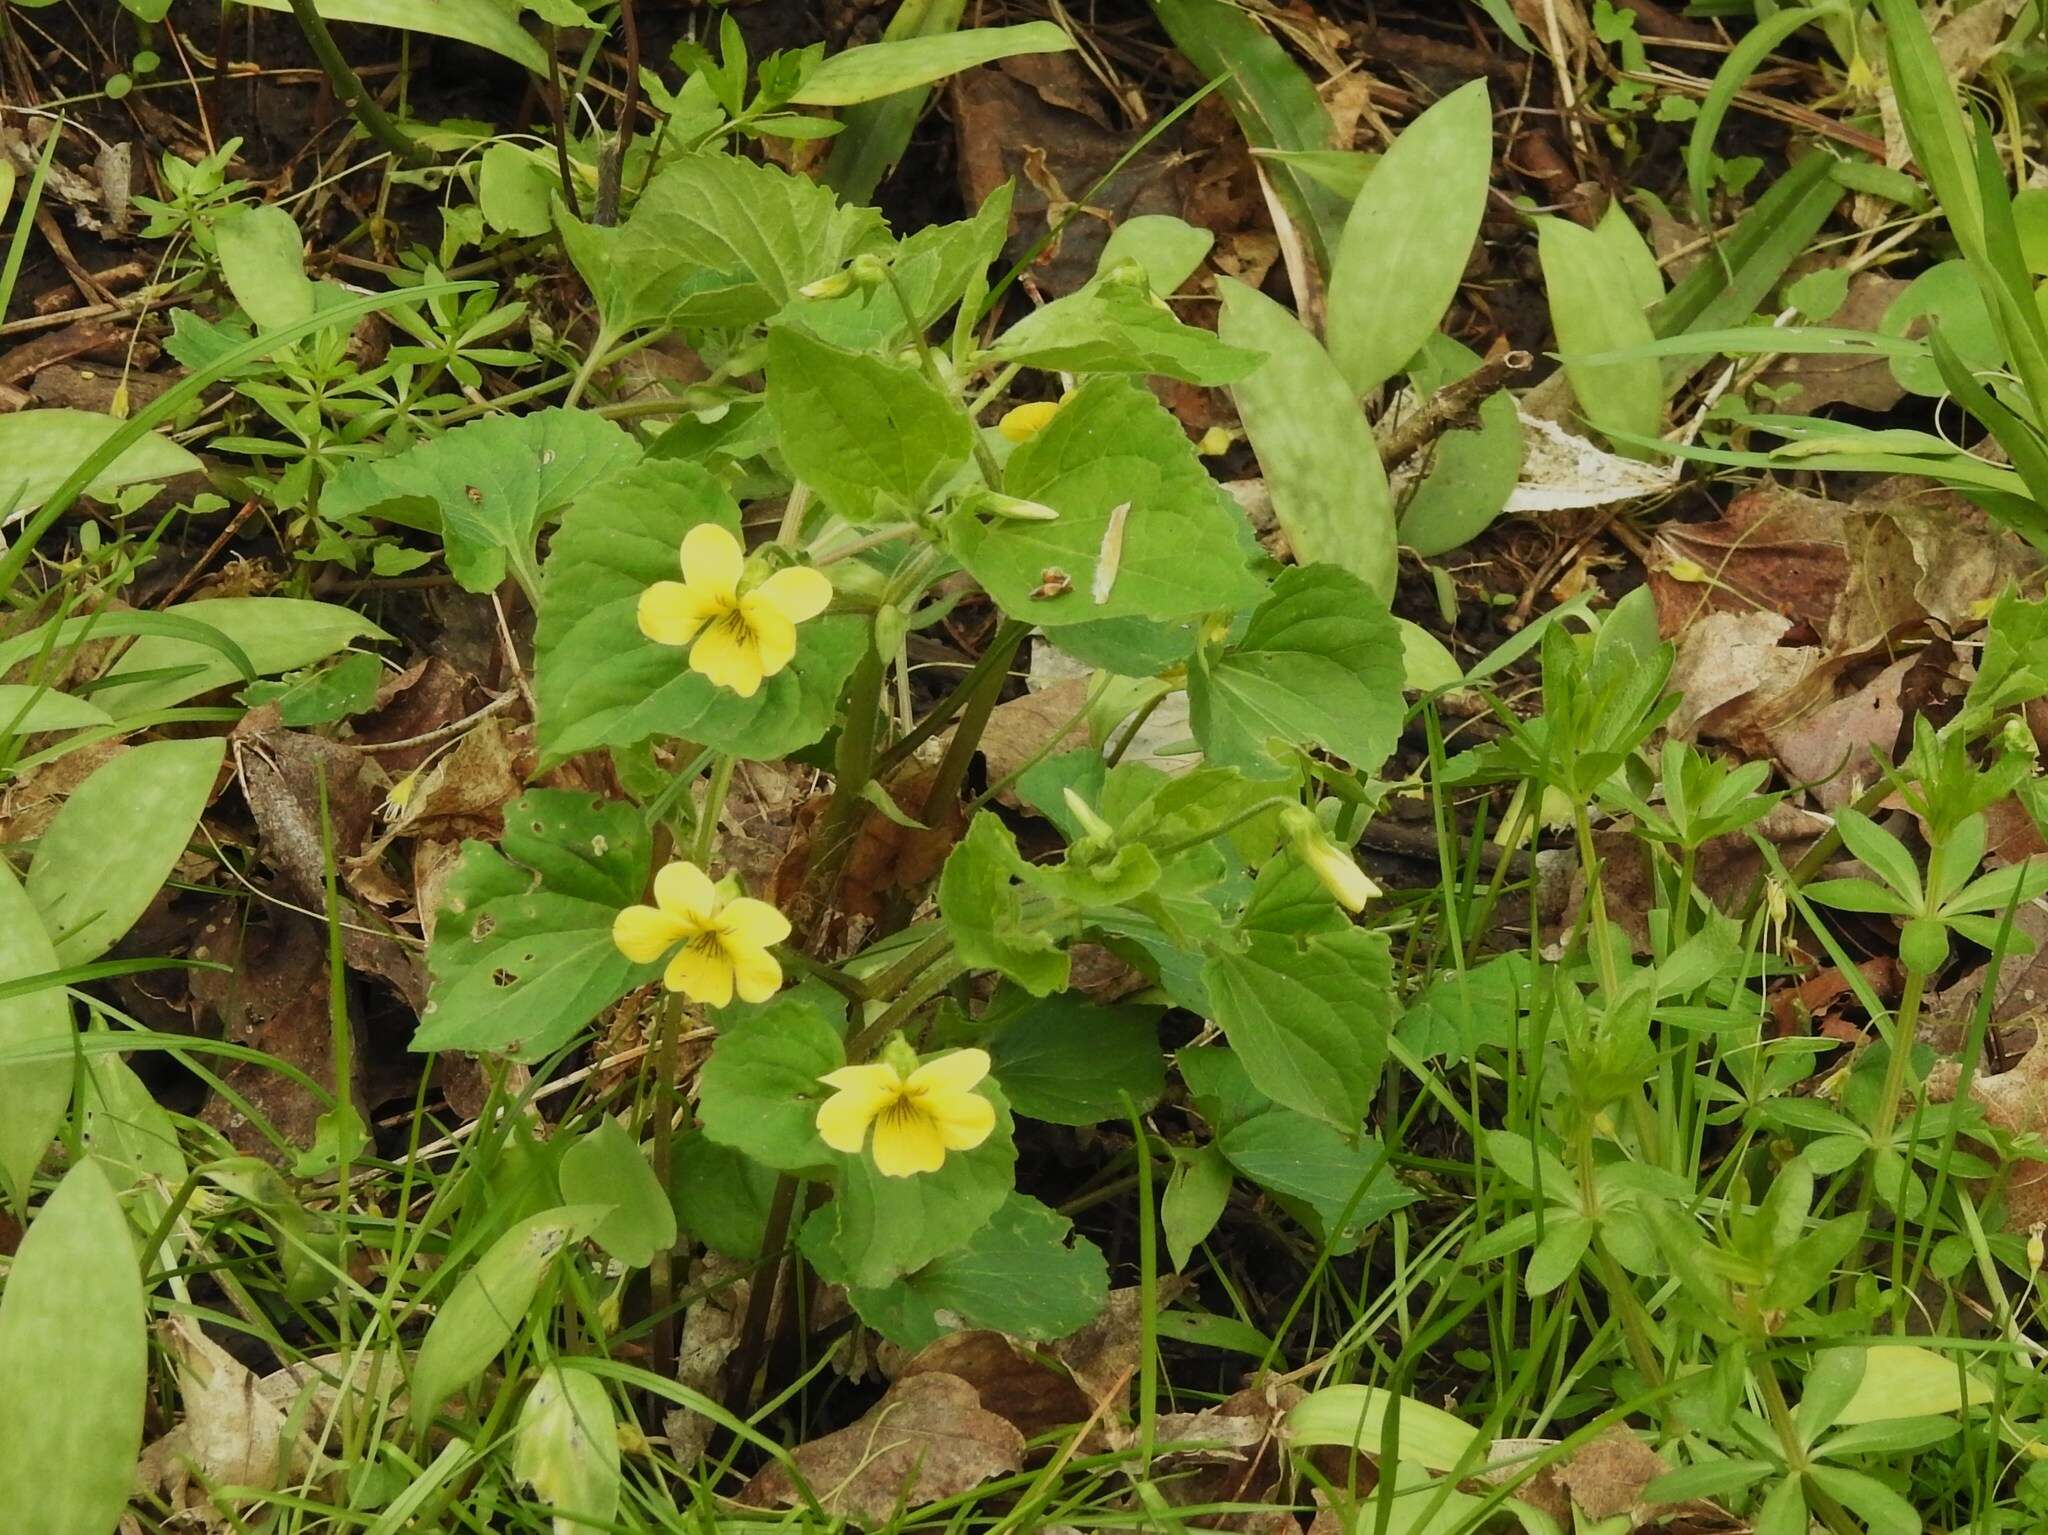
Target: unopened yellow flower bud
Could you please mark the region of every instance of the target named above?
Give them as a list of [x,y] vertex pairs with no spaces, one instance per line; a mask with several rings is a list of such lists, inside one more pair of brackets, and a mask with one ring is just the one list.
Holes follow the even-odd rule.
[[1294,805],[1281,813],[1282,824],[1298,854],[1337,902],[1351,912],[1361,911],[1368,902],[1382,894],[1380,887],[1361,869],[1349,854],[1334,843],[1311,810]]
[[1199,440],[1197,444],[1198,455],[1208,457],[1219,456],[1228,452],[1236,440],[1236,434],[1226,427],[1215,426],[1208,429]]
[[1005,439],[1016,444],[1022,444],[1035,438],[1052,420],[1060,408],[1059,401],[1032,401],[1012,407],[998,421],[998,430]]

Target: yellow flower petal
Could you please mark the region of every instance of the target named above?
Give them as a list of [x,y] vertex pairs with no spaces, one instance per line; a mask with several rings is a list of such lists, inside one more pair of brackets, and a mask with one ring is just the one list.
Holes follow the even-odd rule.
[[1038,401],[1015,406],[1001,417],[998,423],[998,431],[1008,441],[1018,444],[1026,443],[1039,434],[1051,421],[1060,407],[1058,402]]
[[686,920],[695,927],[707,922],[718,909],[718,893],[709,876],[694,864],[686,861],[676,861],[668,864],[657,873],[654,882],[655,903],[673,918]]
[[986,1051],[976,1048],[967,1048],[954,1051],[921,1064],[908,1078],[906,1085],[910,1091],[936,1094],[965,1092],[980,1082],[988,1074],[992,1059]]
[[872,1152],[877,1170],[886,1177],[905,1177],[939,1170],[944,1161],[945,1145],[938,1124],[920,1112],[897,1109],[884,1111],[875,1121]]
[[741,944],[764,948],[782,942],[790,936],[791,926],[787,918],[771,904],[749,897],[739,897],[726,904],[719,912],[719,925],[729,938]]
[[692,1001],[715,1008],[727,1006],[733,998],[734,969],[722,946],[692,942],[681,948],[670,962],[664,974],[664,985],[671,991],[679,992]]
[[791,567],[776,572],[760,584],[750,595],[764,600],[792,624],[800,624],[823,613],[831,601],[833,589],[829,580],[822,572],[808,567]]
[[902,1080],[896,1071],[884,1062],[844,1066],[817,1079],[826,1085],[842,1091],[851,1090],[885,1089],[892,1097],[902,1086]]
[[763,675],[760,649],[750,628],[722,620],[706,627],[691,649],[689,666],[715,686],[726,688],[741,697],[751,697],[759,688]]
[[679,647],[689,644],[704,624],[716,615],[716,608],[707,605],[696,591],[680,582],[662,581],[648,587],[639,597],[636,620],[640,631],[655,643]]
[[717,523],[703,523],[691,529],[681,543],[681,564],[684,580],[690,587],[708,596],[715,596],[728,605],[733,601],[745,562],[744,550],[735,536]]
[[783,976],[780,966],[774,956],[762,947],[728,940],[725,945],[725,953],[733,973],[738,994],[745,1002],[758,1003],[772,999],[781,988]]
[[994,1106],[990,1100],[974,1092],[927,1095],[921,1106],[936,1126],[946,1149],[958,1151],[970,1150],[982,1144],[994,1129],[996,1116]]
[[621,953],[634,964],[652,963],[685,936],[684,927],[662,911],[647,905],[634,905],[621,910],[614,919],[612,940]]
[[[843,1154],[858,1155],[862,1149],[868,1127],[882,1110],[895,1100],[897,1089],[893,1074],[881,1068],[891,1080],[846,1085],[820,1106],[816,1121],[818,1133],[828,1147]],[[878,1068],[854,1067],[832,1075],[837,1076],[874,1070]],[[832,1076],[823,1079],[830,1084]]]
[[770,603],[758,600],[758,593],[742,598],[742,616],[752,632],[761,675],[765,678],[781,672],[794,657],[798,645],[795,625]]

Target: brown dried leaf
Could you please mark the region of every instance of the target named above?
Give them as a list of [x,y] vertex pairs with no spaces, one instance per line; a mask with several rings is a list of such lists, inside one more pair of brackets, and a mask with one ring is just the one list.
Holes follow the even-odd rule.
[[[194,1003],[218,1017],[224,1037],[298,1069],[331,1092],[334,1088],[325,935],[317,922],[286,913],[272,923],[247,928],[225,918],[205,927],[192,957],[225,962],[229,970],[193,970],[188,982]],[[311,1145],[323,1107],[319,1099],[292,1079],[254,1061],[236,1059],[218,1067],[223,1082],[293,1146]],[[276,1159],[278,1150],[229,1097],[215,1095],[200,1115],[240,1151]],[[359,1039],[350,1057],[355,1074],[348,1093],[361,1112],[363,1057]]]
[[1575,1504],[1594,1520],[1643,1511],[1642,1492],[1651,1482],[1671,1470],[1661,1457],[1625,1426],[1618,1423],[1576,1452],[1557,1472],[1557,1480],[1565,1486]]
[[[981,1406],[974,1385],[956,1376],[934,1373],[915,1375],[892,1386],[877,1405],[851,1426],[794,1448],[790,1459],[827,1513],[870,1527],[885,1523],[898,1509],[919,1507],[1022,1469],[1024,1438],[1014,1426]],[[802,1500],[790,1472],[778,1463],[757,1474],[740,1493],[742,1504],[791,1507]]]
[[1766,487],[1737,497],[1720,520],[1704,523],[1669,523],[1657,530],[1646,565],[1663,636],[1677,637],[1711,613],[1777,613],[1815,640],[1828,635],[1835,606],[1850,577],[1841,506],[1775,487]]
[[[1890,410],[1905,394],[1894,377],[1888,359],[1845,350],[1836,354],[1800,354],[1779,359],[1758,378],[1761,385],[1771,389],[1792,389],[1779,403],[1780,410],[1811,415],[1824,405],[1840,403],[1875,412]],[[1832,327],[1876,332],[1883,315],[1908,284],[1869,270],[1851,278],[1843,305],[1823,322]]]

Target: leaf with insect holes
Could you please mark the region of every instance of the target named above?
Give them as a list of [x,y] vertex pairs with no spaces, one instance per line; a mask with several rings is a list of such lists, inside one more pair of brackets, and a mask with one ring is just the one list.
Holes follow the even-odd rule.
[[450,571],[467,591],[492,592],[510,571],[530,594],[539,592],[536,544],[540,531],[581,495],[640,456],[640,450],[624,429],[590,412],[550,408],[522,416],[496,416],[467,424],[386,458],[359,461],[344,469],[322,496],[321,511],[328,518],[370,515],[442,535]]
[[895,1344],[914,1351],[961,1327],[993,1329],[1015,1338],[1043,1341],[1066,1337],[1099,1315],[1107,1294],[1107,1268],[1102,1252],[1086,1238],[1074,1236],[1072,1222],[1029,1196],[1012,1193],[992,1218],[960,1248],[883,1288],[852,1288],[847,1295],[861,1319]]
[[1003,488],[1008,494],[1049,507],[1059,514],[1050,522],[954,515],[947,524],[951,541],[961,560],[1009,615],[1047,627],[1129,616],[1168,621],[1249,605],[1263,590],[1250,565],[1259,555],[1246,521],[1209,475],[1176,420],[1141,384],[1100,377],[1083,386],[1036,438],[1018,447],[1008,460]]
[[640,595],[657,582],[679,579],[681,541],[693,527],[712,521],[739,536],[739,510],[714,478],[694,463],[651,459],[612,477],[572,507],[552,542],[544,573],[545,594],[535,640],[539,747],[547,762],[599,747],[631,747],[654,736],[672,736],[748,759],[771,760],[817,740],[830,728],[841,688],[867,642],[862,623],[853,616],[821,616],[798,626],[796,656],[748,698],[717,686],[689,667],[687,650],[657,644],[641,633],[636,616]]
[[1308,566],[1283,571],[1239,638],[1213,653],[1199,653],[1188,677],[1193,731],[1208,761],[1272,775],[1304,749],[1325,748],[1362,773],[1375,771],[1394,750],[1404,712],[1402,647],[1398,628],[1380,600],[1355,575],[1334,566]]
[[773,328],[768,345],[767,392],[790,472],[822,494],[831,507],[855,523],[898,522],[925,511],[963,467],[973,451],[972,428],[964,411],[916,367],[830,345],[787,323]]
[[555,1048],[627,991],[653,977],[655,966],[635,966],[612,943],[612,922],[621,908],[642,901],[653,850],[643,819],[633,807],[583,792],[531,790],[507,807],[501,845],[468,841],[444,891],[428,955],[432,985],[413,1049],[499,1051],[530,1060]]
[[1015,1164],[1014,1124],[1009,1107],[995,1084],[985,1079],[975,1090],[995,1104],[996,1124],[989,1136],[972,1150],[948,1152],[939,1171],[907,1177],[887,1177],[878,1171],[868,1150],[855,1155],[827,1153],[837,1187],[836,1197],[806,1220],[798,1241],[805,1256],[825,1279],[852,1287],[878,1288],[964,1247],[1013,1193]]

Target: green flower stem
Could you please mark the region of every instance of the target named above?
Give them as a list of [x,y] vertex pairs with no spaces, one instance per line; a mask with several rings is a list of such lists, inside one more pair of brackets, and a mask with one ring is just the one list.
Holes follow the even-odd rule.
[[921,819],[930,827],[957,804],[967,773],[1015,657],[1031,626],[1010,618],[1004,621],[977,664],[973,688],[964,701],[958,725],[946,749],[922,805]]
[[1894,1012],[1886,1074],[1871,1135],[1873,1147],[1887,1145],[1896,1126],[1905,1087],[1907,1066],[1910,1060],[1926,977],[1923,972],[1908,968],[1906,973],[1899,1004]]
[[772,1305],[781,1280],[800,1181],[794,1174],[783,1174],[777,1179],[764,1232],[760,1266],[754,1271],[739,1344],[733,1356],[729,1400],[744,1408],[758,1370]]
[[805,885],[810,896],[821,897],[832,889],[849,848],[856,809],[862,801],[863,791],[877,769],[874,758],[888,661],[875,646],[871,632],[867,648],[855,669],[848,690],[846,715],[835,755],[835,783],[815,841]]
[[313,0],[290,0],[291,9],[309,46],[323,68],[342,108],[352,113],[364,129],[405,167],[417,168],[430,164],[430,158],[385,112],[342,55]]
[[874,769],[878,776],[886,773],[939,733],[955,718],[974,696],[989,671],[1006,669],[1008,658],[999,654],[1000,630],[997,641],[992,643],[953,691],[927,714],[919,723],[882,753]]
[[950,957],[928,968],[920,980],[911,986],[873,1021],[847,1042],[848,1060],[865,1061],[876,1048],[964,973],[968,967],[955,957]]
[[[935,387],[948,397],[957,398],[957,393],[940,367],[914,310],[893,270],[884,267],[884,276],[910,328],[911,338],[927,376]],[[999,489],[1003,473],[979,428],[970,420],[970,434],[977,463],[989,488]]]

